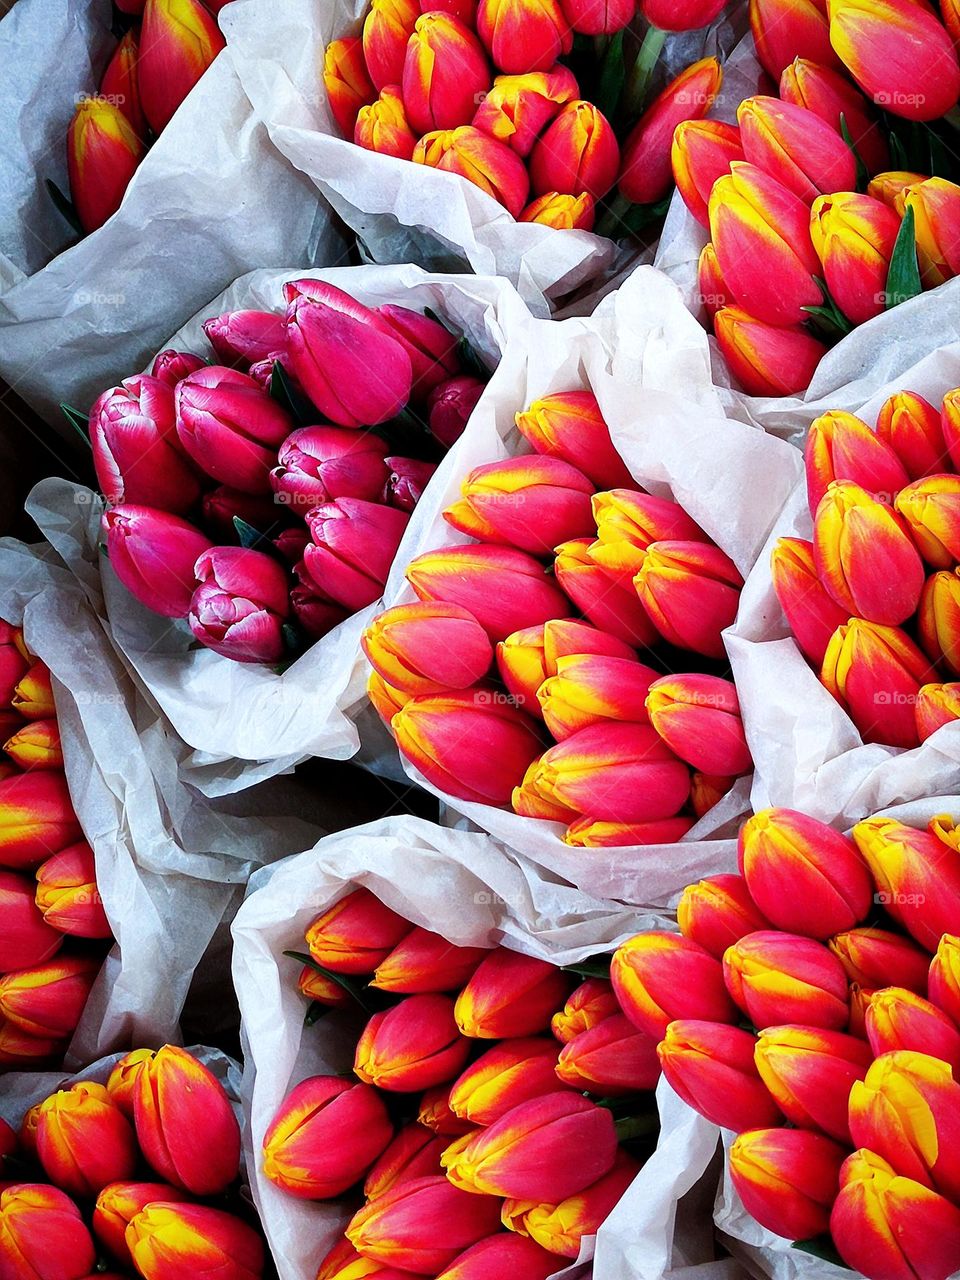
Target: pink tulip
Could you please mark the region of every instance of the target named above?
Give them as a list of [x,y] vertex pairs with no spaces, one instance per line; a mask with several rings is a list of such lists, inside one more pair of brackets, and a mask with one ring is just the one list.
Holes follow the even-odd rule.
[[283,317],[269,312],[254,310],[241,310],[221,314],[205,321],[202,326],[204,333],[220,360],[228,364],[240,363],[253,364],[265,359],[284,347]]
[[344,497],[373,501],[380,496],[387,481],[386,446],[380,438],[370,432],[358,432],[330,426],[308,426],[295,431],[280,445],[277,465],[270,473],[271,484],[279,499],[302,511]]
[[436,464],[405,457],[391,457],[386,460],[389,471],[388,477],[381,496],[383,501],[391,506],[406,512],[411,512],[420,500],[425,488],[436,469]]
[[310,579],[323,595],[352,612],[362,609],[379,598],[409,519],[406,512],[354,498],[341,498],[317,507],[307,518],[313,542],[304,552],[304,564]]
[[172,387],[183,378],[205,366],[206,362],[200,357],[188,352],[180,352],[172,348],[165,350],[158,354],[154,361],[151,371],[152,376],[166,383]]
[[218,547],[203,554],[196,563],[195,571],[199,584],[193,594],[188,619],[193,634],[206,646],[222,656],[243,662],[277,662],[284,650],[282,628],[289,611],[287,575],[280,564],[265,553],[240,547]]
[[122,504],[108,510],[104,517],[107,534],[107,551],[111,565],[118,578],[136,599],[154,611],[167,617],[182,618],[187,616],[196,582],[194,567],[201,555],[212,547],[210,540],[191,524],[175,516],[145,506]]
[[444,448],[450,448],[463,433],[471,415],[483,392],[485,384],[471,375],[459,375],[435,386],[427,399],[428,424],[432,435]]
[[277,448],[290,432],[291,422],[286,412],[247,375],[223,366],[208,366],[184,378],[175,388],[176,428],[182,445],[197,464],[213,478],[243,492],[264,493],[270,489],[269,470],[275,461]]
[[410,358],[413,372],[412,397],[423,400],[440,384],[461,372],[461,365],[457,353],[458,337],[438,321],[402,306],[387,304],[376,308],[376,314],[388,325],[388,330],[403,346]]

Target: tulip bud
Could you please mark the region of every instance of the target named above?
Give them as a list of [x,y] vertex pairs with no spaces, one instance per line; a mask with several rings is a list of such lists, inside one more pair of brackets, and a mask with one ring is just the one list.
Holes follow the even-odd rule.
[[818,1133],[804,1129],[769,1128],[753,1130],[739,1135],[730,1148],[729,1165],[732,1184],[749,1214],[763,1227],[789,1240],[807,1240],[823,1234],[829,1226],[831,1207],[836,1197],[840,1169],[847,1154],[844,1147]]
[[166,383],[145,375],[138,375],[103,393],[94,404],[89,417],[89,429],[97,480],[108,501],[114,504],[130,502],[181,513],[193,506],[200,494],[198,475],[184,454],[177,437],[173,389]]
[[891,171],[877,174],[868,184],[866,193],[876,199],[880,200],[889,207],[902,215],[905,206],[904,202],[908,190],[913,186],[924,181],[926,175],[907,171]]
[[578,1258],[583,1237],[594,1235],[619,1202],[638,1173],[640,1165],[623,1151],[619,1151],[612,1170],[583,1191],[557,1204],[534,1203],[506,1200],[502,1213],[503,1220],[514,1231],[523,1231],[534,1241],[553,1254],[573,1259]]
[[377,600],[381,594],[409,520],[409,514],[376,503],[353,498],[340,498],[313,508],[306,518],[313,542],[304,551],[304,566],[311,582],[323,596],[351,612],[356,612]]
[[500,676],[517,706],[527,709],[531,714],[540,715],[540,710],[537,693],[547,676],[544,633],[546,627],[542,624],[515,632],[496,645],[496,661]]
[[719,962],[699,945],[679,935],[657,932],[638,935],[620,946],[614,954],[611,963],[611,982],[622,1010],[639,1030],[657,1039],[662,1038],[669,1024],[678,1019],[691,1019],[725,1023],[734,1021],[736,1012],[724,986],[723,971]]
[[870,174],[878,174],[889,166],[889,150],[876,116],[858,90],[839,72],[798,56],[784,71],[780,79],[779,96],[784,101],[811,111],[838,133],[845,127],[853,145]]
[[316,426],[295,430],[280,446],[277,466],[270,473],[271,484],[280,501],[303,511],[341,497],[348,497],[374,501],[382,492],[387,476],[386,456],[387,447],[374,433],[358,432],[336,427]]
[[772,808],[754,815],[741,829],[739,839],[739,863],[750,893],[760,911],[779,929],[823,940],[838,932],[853,928],[869,914],[873,897],[873,881],[853,841],[823,823],[790,809]]
[[831,296],[845,316],[856,326],[886,311],[889,305],[886,288],[890,265],[901,224],[897,215],[878,200],[853,192],[843,192],[815,199],[811,212],[811,233],[814,246],[823,266],[823,274]]
[[255,310],[236,310],[213,317],[203,322],[203,331],[219,359],[225,364],[236,363],[252,364],[265,359],[284,347],[283,317],[271,312]]
[[656,1038],[636,1030],[628,1018],[618,1013],[576,1036],[561,1049],[556,1068],[556,1078],[579,1092],[588,1092],[604,1097],[655,1089],[660,1073]]
[[[389,686],[377,673],[372,671],[367,681],[367,696],[380,717],[389,728],[393,718],[400,709],[413,695],[406,694]],[[296,605],[292,598],[292,603],[296,610]]]
[[97,956],[59,956],[33,968],[18,969],[0,976],[0,1015],[29,1035],[44,1039],[66,1038],[76,1027],[102,963]]
[[738,875],[717,875],[686,886],[677,905],[677,919],[682,934],[720,960],[728,948],[750,933],[767,929],[769,924],[752,898],[745,879]]
[[960,1068],[960,1032],[945,1012],[929,1001],[904,988],[890,987],[872,993],[865,1014],[865,1031],[875,1058],[901,1050],[927,1055],[950,1064],[956,1073]]
[[457,998],[455,1012],[457,1024],[464,1036],[477,1039],[501,1039],[534,1035],[548,1028],[553,1013],[567,995],[571,985],[568,976],[546,961],[520,954],[501,947],[489,953],[476,970]]
[[376,967],[370,986],[383,990],[406,994],[445,992],[460,988],[472,975],[478,965],[489,952],[485,947],[456,947],[439,935],[415,926]]
[[909,479],[918,479],[944,472],[947,464],[947,454],[939,413],[926,399],[912,392],[904,391],[892,395],[881,408],[876,427],[877,437],[889,445],[900,459]]
[[139,48],[136,28],[131,28],[124,35],[116,47],[100,81],[98,96],[119,108],[127,118],[136,135],[141,139],[146,135],[147,125],[141,104],[138,82],[138,68]]
[[596,820],[588,816],[571,821],[562,838],[565,844],[581,848],[609,848],[676,843],[684,838],[695,824],[691,818],[681,816],[648,822],[624,823]]
[[65,778],[61,772],[46,770],[11,776],[0,781],[0,868],[25,869],[36,867],[49,856],[82,838],[83,833],[73,809]]
[[487,1050],[460,1075],[450,1089],[450,1105],[455,1115],[473,1125],[488,1126],[520,1103],[557,1091],[561,1086],[557,1074],[558,1046],[554,1040],[537,1037],[520,1037],[510,1039]]
[[326,1007],[344,1008],[353,1006],[353,996],[338,982],[331,976],[325,975],[309,965],[304,965],[298,976],[297,984],[299,992],[307,999]]
[[370,1201],[353,1216],[346,1229],[347,1237],[365,1258],[381,1264],[388,1276],[402,1263],[404,1273],[412,1267],[420,1274],[435,1274],[451,1263],[464,1249],[489,1235],[499,1227],[499,1206],[492,1198],[469,1195],[454,1187],[442,1175],[400,1182]]
[[876,900],[927,950],[934,953],[942,936],[955,926],[960,905],[960,857],[955,846],[938,837],[936,819],[930,831],[921,831],[891,819],[876,817],[855,824],[852,834],[880,891]]
[[607,979],[591,978],[581,983],[568,997],[562,1010],[553,1015],[550,1026],[553,1035],[565,1045],[578,1036],[621,1010],[611,984]]
[[715,249],[711,241],[704,246],[698,261],[698,299],[712,322],[720,310],[731,307],[732,299],[724,283]]
[[636,0],[604,0],[598,5],[589,0],[562,0],[561,6],[565,18],[574,32],[590,36],[611,35],[624,29],[629,25],[636,13]]
[[723,958],[723,974],[727,989],[737,1004],[758,1028],[794,1023],[811,1028],[842,1030],[849,1023],[848,979],[839,960],[823,945],[807,937],[775,931],[759,931],[740,940],[728,949]]
[[830,641],[821,672],[821,679],[827,689],[845,708],[865,741],[886,743],[893,746],[914,747],[919,742],[914,714],[914,706],[920,687],[932,673],[927,660],[917,647],[898,628],[886,627],[852,617],[847,626],[840,627]]
[[752,770],[752,760],[744,735],[735,685],[731,682],[709,675],[690,674],[658,678],[650,687],[646,702],[650,723],[671,750],[693,767],[709,773],[736,776]]
[[419,139],[412,161],[462,176],[506,208],[515,217],[519,216],[529,197],[529,178],[525,164],[511,148],[471,125],[463,125],[455,129],[430,132]]
[[760,1031],[755,1050],[755,1059],[759,1074],[777,1104],[789,1120],[802,1128],[814,1128],[845,1144],[851,1142],[847,1114],[847,1100],[856,1081],[862,1080],[872,1059],[872,1049],[860,1039],[838,1032],[798,1026],[773,1026]]
[[241,662],[277,662],[284,652],[283,625],[289,611],[287,576],[282,566],[266,553],[239,547],[219,547],[200,555],[195,568],[198,585],[192,596],[188,618],[191,631],[199,641],[219,655]]
[[[960,95],[960,67],[950,37],[931,10],[908,0],[835,0],[829,6],[831,44],[851,75],[869,97],[895,115],[916,121],[931,121],[951,110]],[[898,55],[905,46],[915,50],[917,58],[905,60]]]
[[427,399],[427,415],[430,432],[441,446],[448,449],[458,440],[465,430],[470,417],[485,389],[486,384],[471,375],[461,375],[439,383],[430,393]]
[[556,579],[568,597],[596,627],[611,634],[626,644],[646,648],[656,642],[656,632],[647,611],[631,587],[613,581],[607,571],[595,562],[590,538],[582,538],[561,544],[557,547],[554,568]]
[[665,541],[652,544],[634,581],[639,598],[657,630],[667,642],[706,656],[718,658],[725,656],[721,632],[735,620],[743,580],[733,561],[718,547],[707,543],[682,541]]
[[159,353],[156,357],[151,368],[151,377],[173,387],[183,378],[205,366],[206,362],[199,356],[169,348]]
[[0,974],[21,967],[32,968],[45,962],[57,952],[62,942],[61,931],[45,920],[41,907],[35,902],[33,886],[27,878],[12,872],[0,871]]
[[405,160],[411,160],[418,139],[410,126],[398,87],[388,85],[382,89],[379,97],[373,103],[361,106],[358,112],[353,133],[353,141],[363,148]]
[[139,1049],[130,1052],[120,1058],[110,1073],[106,1087],[111,1100],[126,1115],[132,1120],[134,1113],[134,1096],[138,1089],[139,1075],[145,1064],[153,1059],[155,1051],[148,1049]]
[[385,1105],[375,1089],[335,1076],[312,1076],[298,1084],[284,1101],[267,1130],[263,1142],[263,1170],[266,1176],[290,1195],[303,1199],[327,1199],[340,1195],[356,1183],[383,1152],[394,1134]]
[[67,1195],[53,1187],[35,1183],[6,1184],[0,1192],[0,1257],[4,1264],[4,1274],[12,1280],[78,1280],[94,1270],[96,1262],[95,1246],[77,1207]]
[[918,262],[923,283],[927,288],[934,288],[960,273],[960,186],[935,176],[908,188],[901,197],[904,209],[911,209],[914,214]]
[[710,1122],[737,1132],[781,1124],[783,1117],[758,1073],[754,1058],[755,1036],[742,1029],[712,1022],[679,1019],[670,1023],[658,1048],[659,1059],[665,1078],[677,1094]]
[[822,415],[811,424],[805,450],[805,462],[808,498],[811,514],[815,517],[820,503],[834,480],[852,482],[887,504],[891,504],[899,490],[909,483],[908,474],[891,447],[859,418],[849,412],[834,410]]
[[51,672],[42,660],[36,659],[14,688],[11,703],[12,709],[25,719],[33,721],[54,718],[57,713],[52,689]]
[[925,560],[936,568],[952,568],[960,556],[960,477],[948,474],[938,474],[919,479],[902,489],[896,496],[896,506]]
[[340,289],[320,281],[307,279],[288,283],[283,287],[287,306],[285,321],[287,354],[291,370],[321,414],[339,426],[352,427],[377,425],[395,416],[409,401],[414,374],[407,349],[392,333],[387,321]]
[[413,396],[418,399],[426,398],[438,386],[460,372],[457,336],[437,320],[405,307],[386,304],[376,308],[378,319],[387,325],[389,331],[404,348],[410,357],[413,371]]
[[737,112],[743,150],[747,161],[770,174],[809,206],[823,193],[854,191],[856,186],[856,162],[853,153],[836,130],[811,111],[787,101],[761,95],[744,99]]
[[[274,532],[281,512],[273,495],[244,493],[226,486],[219,486],[204,493],[201,502],[202,521],[204,528],[225,544],[238,544],[239,538],[234,520],[238,518],[261,533]],[[299,537],[299,553],[293,559],[301,559],[303,546],[308,540],[305,530],[281,530],[274,543],[281,551],[292,533]]]
[[544,677],[558,675],[560,658],[571,656],[596,655],[637,661],[636,651],[624,641],[582,620],[574,619],[554,619],[544,624],[542,657]]
[[[416,0],[372,0],[362,31],[362,47],[367,75],[378,93],[388,86],[397,86],[401,84],[407,45],[421,11]],[[365,101],[373,101],[372,92]]]
[[386,906],[367,889],[357,888],[348,893],[315,919],[306,931],[306,943],[313,959],[324,968],[337,973],[371,975],[414,926]]
[[67,162],[71,197],[83,230],[87,235],[100,228],[119,208],[127,188],[144,154],[144,146],[124,112],[103,97],[91,97],[78,100],[67,134]]
[[831,47],[825,7],[816,0],[751,0],[749,7],[750,24],[759,61],[771,77],[776,81],[797,56],[828,67],[841,67],[839,60]]
[[509,74],[523,74],[550,69],[561,55],[570,53],[573,42],[573,33],[557,0],[525,0],[521,3],[514,3],[510,0],[480,0],[476,18],[477,32],[499,71]]
[[839,933],[829,941],[830,950],[839,958],[850,981],[870,990],[895,985],[919,993],[925,991],[928,956],[910,941],[898,934],[871,927],[863,927]]
[[586,192],[596,200],[602,200],[615,184],[620,164],[620,149],[613,129],[606,117],[590,102],[580,99],[566,103],[534,145],[530,158],[530,171],[533,192],[539,196],[552,191],[575,196]]
[[691,785],[690,805],[695,816],[699,819],[709,812],[724,798],[734,785],[736,779],[714,775],[708,775],[695,771],[692,776]]
[[919,691],[914,709],[918,736],[921,743],[942,727],[960,718],[960,684],[925,684]]
[[549,395],[533,402],[527,410],[517,414],[516,424],[520,432],[537,453],[561,458],[576,467],[591,479],[598,488],[611,489],[619,487],[633,488],[633,480],[614,446],[595,397],[590,391],[572,391]]
[[353,1071],[365,1082],[391,1092],[415,1092],[452,1080],[462,1068],[469,1053],[469,1043],[459,1033],[455,1022],[453,1000],[435,993],[408,997],[396,1005],[371,1017],[357,1045]]
[[95,1197],[109,1183],[128,1180],[134,1172],[137,1162],[136,1144],[131,1126],[120,1111],[111,1101],[105,1087],[92,1082],[82,1082],[69,1089],[56,1092],[43,1102],[38,1113],[36,1135],[37,1155],[47,1177],[62,1190],[79,1197]]
[[[449,1180],[457,1187],[493,1196],[504,1196],[555,1204],[582,1191],[613,1168],[617,1150],[617,1138],[611,1113],[576,1093],[566,1090],[535,1097],[512,1108],[489,1126],[479,1130],[447,1150],[441,1159]],[[576,1162],[563,1157],[573,1149],[578,1153]]]
[[531,1239],[509,1233],[500,1232],[472,1246],[456,1258],[438,1275],[437,1280],[519,1280],[546,1280],[555,1273],[558,1263],[556,1253],[547,1251]]
[[427,1090],[421,1095],[417,1116],[417,1123],[438,1135],[446,1138],[448,1143],[451,1137],[460,1137],[473,1131],[475,1126],[469,1122],[461,1121],[450,1108],[449,1098],[452,1085],[442,1084]]
[[[323,62],[323,79],[331,111],[342,135],[352,139],[359,109],[375,100],[376,92],[370,78],[364,56],[363,40],[359,37],[349,37],[332,41],[326,46]],[[402,52],[397,73],[402,70]]]
[[468,611],[456,605],[425,602],[393,607],[379,615],[363,634],[361,644],[365,655],[379,675],[394,688],[413,694],[440,692],[452,688],[466,688],[480,680],[490,668],[493,652],[485,631]]
[[179,1275],[197,1274],[200,1267],[231,1280],[260,1280],[264,1264],[264,1247],[259,1233],[235,1215],[197,1204],[174,1204],[160,1201],[150,1204],[132,1219],[125,1233],[125,1240],[134,1266],[145,1280],[170,1280]]
[[739,128],[721,121],[709,119],[683,121],[676,127],[672,141],[671,163],[674,180],[687,209],[702,226],[709,228],[708,204],[715,182],[730,173],[731,162],[744,160]]
[[62,1059],[65,1045],[63,1041],[36,1037],[27,1033],[11,1022],[0,1020],[0,1066],[16,1070],[36,1071],[45,1065],[52,1066],[51,1059]]
[[646,550],[657,541],[711,541],[704,532],[675,501],[617,488],[609,492],[594,494],[593,513],[597,529],[597,540],[589,549],[590,558],[612,578],[626,587],[643,565]]
[[831,637],[848,619],[849,613],[823,589],[814,563],[813,544],[805,540],[793,538],[779,538],[771,555],[771,573],[778,600],[799,647],[805,656],[819,667],[822,663]]
[[[212,1073],[184,1049],[166,1044],[140,1067],[134,1099],[134,1121],[139,1145],[150,1166],[167,1181],[199,1197],[217,1195],[237,1179],[240,1156],[240,1129],[223,1086]],[[205,1141],[198,1146],[196,1137],[202,1132]]]
[[321,1261],[316,1280],[359,1280],[363,1277],[371,1276],[378,1280],[404,1280],[410,1273],[399,1271],[392,1267],[382,1267],[371,1259],[362,1257],[347,1238],[342,1238]]
[[31,769],[63,769],[63,757],[59,727],[56,718],[31,720],[3,743],[3,751],[24,771]]
[[152,129],[158,134],[164,129],[178,108],[226,44],[214,18],[198,0],[147,0],[144,9],[137,71],[143,110]]
[[960,938],[951,934],[944,934],[940,940],[933,960],[929,969],[929,997],[934,1004],[948,1014],[955,1024],[960,1025]]
[[187,1195],[176,1188],[165,1183],[118,1181],[105,1186],[98,1195],[92,1218],[93,1229],[98,1241],[107,1248],[112,1256],[126,1265],[131,1265],[130,1254],[125,1241],[125,1232],[131,1220],[150,1204],[159,1201],[170,1203],[183,1203]]
[[247,375],[224,366],[207,366],[181,381],[175,389],[176,425],[180,443],[193,460],[209,475],[221,482],[248,494],[269,492],[269,471],[276,458],[276,448],[289,435],[291,423],[287,413]]
[[408,42],[403,66],[402,89],[403,102],[412,129],[419,135],[438,129],[452,129],[470,122],[482,94],[490,87],[491,75],[481,44],[470,28],[453,16],[440,12],[428,12],[418,18]]
[[588,726],[616,722],[645,722],[647,718],[645,705],[651,685],[657,678],[656,671],[634,660],[590,654],[560,657],[557,663],[557,674],[544,680],[537,693],[545,723],[552,736],[559,742]]
[[627,137],[623,147],[622,162],[618,186],[619,192],[627,201],[639,204],[655,204],[666,196],[673,180],[672,163],[672,144],[677,127],[686,121],[702,119],[706,115],[721,87],[723,74],[717,58],[705,58],[690,65],[668,84],[647,108]]
[[8,624],[0,621],[0,704],[7,706],[12,700],[16,686],[29,669],[30,662],[17,645],[17,637],[21,636],[22,644],[22,634]]
[[717,313],[714,320],[715,335],[721,351],[737,381],[749,396],[790,396],[806,390],[827,348],[801,327],[780,328],[757,320],[741,307],[725,306]]
[[396,1185],[419,1178],[436,1176],[442,1173],[440,1158],[449,1143],[449,1137],[434,1133],[417,1122],[412,1122],[401,1128],[369,1170],[364,1182],[363,1193],[368,1200],[373,1200]]
[[506,144],[520,156],[528,156],[537,138],[556,115],[561,107],[579,96],[577,83],[572,73],[564,66],[558,64],[548,70],[521,75],[498,76],[476,111],[472,123],[475,127]]
[[461,486],[463,498],[444,511],[444,518],[455,528],[482,540],[513,546],[540,556],[546,555],[559,543],[593,531],[591,500],[594,490],[592,482],[575,468],[560,459],[533,454],[478,466],[468,473]]

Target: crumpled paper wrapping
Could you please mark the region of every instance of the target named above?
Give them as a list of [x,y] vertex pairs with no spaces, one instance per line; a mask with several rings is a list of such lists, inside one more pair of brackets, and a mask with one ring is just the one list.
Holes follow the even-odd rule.
[[[459,497],[462,478],[476,465],[529,451],[513,420],[537,396],[589,386],[598,397],[615,442],[635,478],[651,492],[676,498],[735,562],[746,578],[803,469],[800,454],[794,447],[750,426],[725,418],[711,383],[706,335],[684,306],[678,291],[660,272],[645,266],[601,304],[592,320],[534,321],[526,350],[512,344],[471,420],[470,430],[445,459],[416,510],[384,594],[387,607],[414,599],[403,575],[409,561],[426,550],[470,541],[443,521],[442,510]],[[598,896],[621,897],[663,910],[690,880],[706,874],[735,870],[735,833],[749,809],[749,781],[745,779],[678,844],[615,849],[574,849],[561,842],[562,825],[445,797],[404,760],[407,776],[437,795],[457,813],[549,871]]]
[[66,132],[78,96],[94,93],[113,48],[110,0],[20,0],[0,24],[0,63],[5,69],[0,109],[0,374],[24,400],[66,436],[72,434],[58,410],[61,400],[85,411],[101,389],[137,368],[183,318],[252,267],[339,262],[346,243],[314,186],[275,150],[242,89],[228,53],[221,54],[152,147],[129,186],[121,209],[98,231],[74,244],[74,233],[55,208],[44,182],[49,177],[67,194]]
[[[359,637],[378,608],[377,604],[357,613],[315,644],[280,676],[267,666],[235,663],[197,645],[185,622],[171,622],[137,603],[117,579],[105,557],[100,560],[106,608],[115,643],[181,738],[195,750],[181,762],[181,776],[210,797],[236,791],[288,770],[310,756],[346,760],[358,752],[361,740],[354,720],[363,710],[366,672],[360,660]],[[430,276],[415,266],[253,271],[205,306],[164,345],[212,356],[201,326],[204,319],[230,309],[253,308],[282,311],[282,283],[305,276],[328,281],[372,306],[392,302],[416,309],[431,308],[467,337],[476,352],[493,369],[510,341],[522,348],[529,314],[516,293],[505,281],[451,275]],[[65,518],[63,510],[44,512],[42,527]],[[65,500],[99,502],[88,490]],[[374,724],[378,754],[386,738]],[[345,711],[356,706],[356,716]]]
[[[960,725],[946,725],[917,749],[906,750],[879,744],[865,744],[847,714],[822,685],[794,642],[773,590],[769,557],[777,536],[811,537],[812,527],[804,484],[799,482],[746,584],[737,621],[726,640],[740,695],[746,731],[757,765],[753,797],[755,809],[772,804],[795,808],[842,827],[886,806],[955,788],[960,773]],[[960,344],[933,351],[905,373],[874,387],[866,400],[848,399],[845,405],[873,426],[885,398],[899,390],[914,390],[938,405],[945,392],[960,384]]]
[[[28,647],[51,667],[70,792],[86,838],[94,849],[99,890],[116,940],[95,985],[67,1055],[68,1069],[93,1060],[112,1049],[134,1043],[156,1044],[179,1039],[178,1021],[197,967],[226,912],[234,907],[251,872],[264,863],[312,845],[333,824],[314,815],[305,797],[279,793],[272,784],[252,794],[247,817],[235,817],[211,804],[178,779],[178,759],[185,749],[138,685],[111,643],[100,596],[94,542],[97,511],[84,504],[61,508],[64,518],[48,527],[52,545],[0,540],[0,618],[23,627]],[[45,491],[82,493],[63,482],[46,482]],[[300,812],[301,818],[266,816]]]
[[[504,946],[563,965],[611,950],[639,931],[653,927],[654,920],[631,907],[590,897],[565,885],[548,883],[524,859],[512,857],[487,835],[446,830],[407,815],[386,819],[323,839],[314,849],[256,874],[233,926],[234,948],[233,975],[243,1017],[245,1149],[251,1187],[282,1280],[314,1280],[319,1262],[341,1234],[352,1208],[336,1202],[303,1202],[285,1194],[262,1175],[259,1156],[265,1131],[289,1090],[307,1076],[351,1070],[356,1040],[364,1020],[349,1012],[332,1011],[311,1027],[304,1027],[305,1003],[296,986],[300,963],[282,955],[285,950],[304,950],[304,930],[317,915],[355,886],[366,886],[394,910],[459,946]],[[556,1273],[572,1280],[592,1254],[586,1242],[577,1263]],[[609,1280],[643,1280],[640,1272],[609,1273]],[[607,1270],[594,1272],[608,1280]]]

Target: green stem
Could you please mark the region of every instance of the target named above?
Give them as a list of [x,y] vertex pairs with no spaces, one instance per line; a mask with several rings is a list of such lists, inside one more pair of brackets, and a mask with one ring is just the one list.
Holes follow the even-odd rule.
[[659,1118],[655,1115],[628,1116],[615,1121],[615,1128],[618,1141],[623,1142],[640,1137],[647,1136],[655,1132],[659,1126]]
[[602,34],[594,37],[594,48],[598,62],[602,62],[608,51],[612,37],[609,35]]
[[631,202],[621,194],[617,193],[610,199],[595,228],[595,234],[616,240],[619,226],[625,214],[632,206]]
[[646,33],[636,60],[627,82],[622,99],[622,114],[629,120],[640,114],[646,100],[652,76],[667,36],[667,32],[651,26]]

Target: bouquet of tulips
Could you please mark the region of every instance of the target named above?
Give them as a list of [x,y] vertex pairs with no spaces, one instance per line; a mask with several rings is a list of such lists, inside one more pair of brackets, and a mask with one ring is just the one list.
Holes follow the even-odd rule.
[[184,1280],[199,1273],[213,1273],[227,1280],[260,1280],[265,1264],[264,1244],[239,1194],[240,1130],[224,1081],[232,1067],[221,1053],[166,1045],[156,1051],[144,1048],[103,1062],[28,1107],[17,1130],[0,1119],[0,1163],[3,1179],[0,1195],[0,1274],[23,1280],[73,1280],[105,1274],[109,1280],[137,1276],[147,1280]]
[[0,621],[0,722],[4,738],[0,768],[0,1071],[46,1065],[61,1060],[101,967],[111,932],[98,890],[94,858],[72,804],[63,769],[63,757],[49,669],[26,650],[20,630]]
[[[960,1112],[960,951],[954,930],[960,915],[960,858],[953,818],[941,815],[920,826],[882,815],[857,823],[849,837],[794,810],[770,809],[751,817],[739,835],[740,874],[710,877],[685,889],[677,908],[681,934],[642,934],[614,953],[612,982],[624,1011],[639,1030],[660,1037],[658,1052],[665,1078],[679,1096],[708,1120],[735,1135],[728,1155],[729,1178],[745,1209],[762,1227],[817,1256],[844,1263],[870,1280],[909,1275],[944,1280],[960,1267],[960,1186],[953,1130]],[[723,1217],[720,1228],[739,1235]]]

